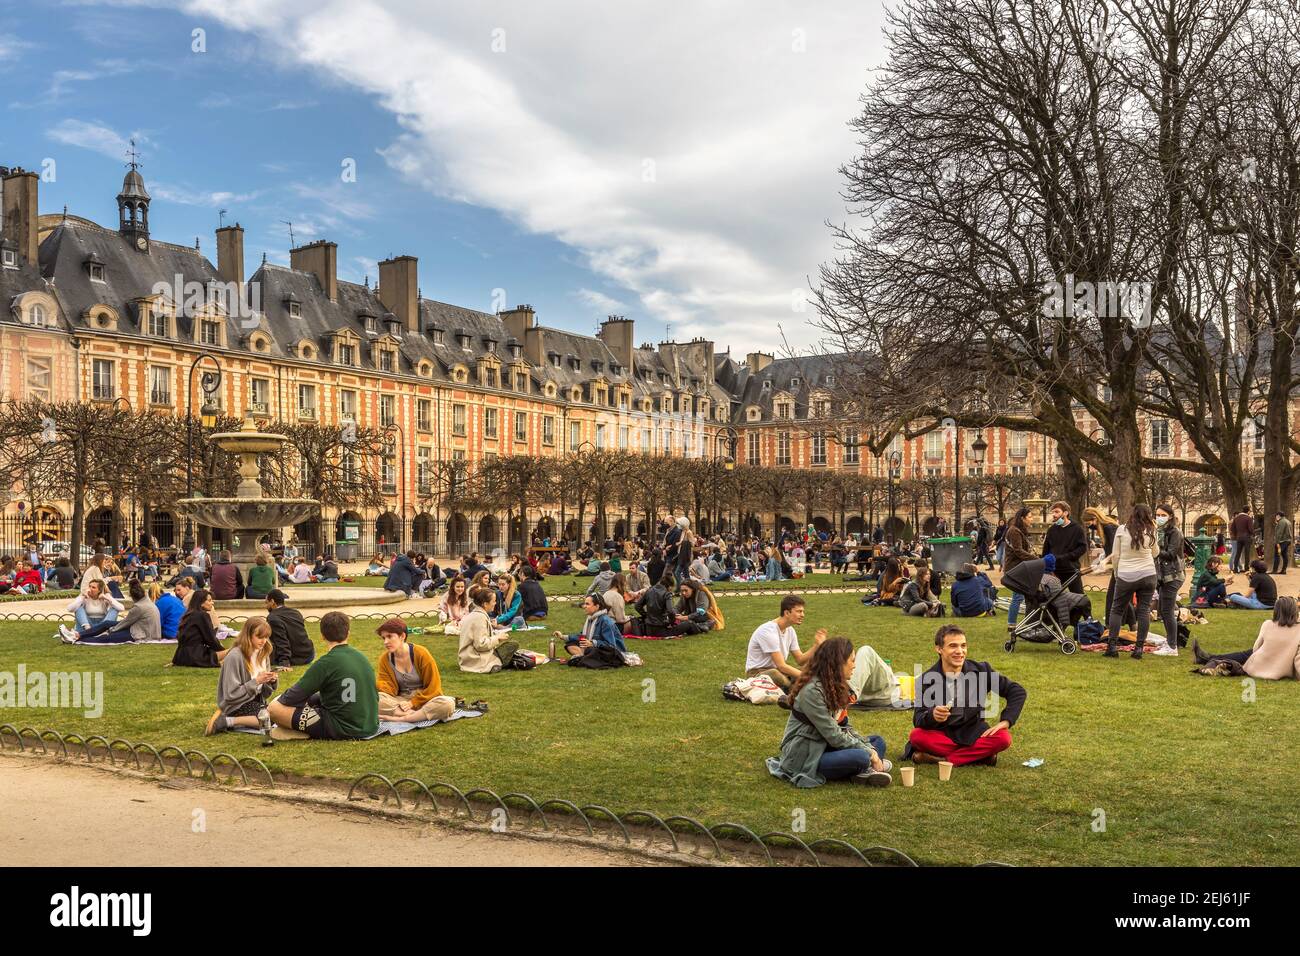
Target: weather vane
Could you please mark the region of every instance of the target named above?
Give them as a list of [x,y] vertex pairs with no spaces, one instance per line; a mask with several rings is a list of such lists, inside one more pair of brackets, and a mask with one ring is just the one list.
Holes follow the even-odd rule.
[[134,138],[129,139],[129,147],[127,152],[130,158],[129,165],[132,169],[138,169],[141,165],[138,160],[139,155]]

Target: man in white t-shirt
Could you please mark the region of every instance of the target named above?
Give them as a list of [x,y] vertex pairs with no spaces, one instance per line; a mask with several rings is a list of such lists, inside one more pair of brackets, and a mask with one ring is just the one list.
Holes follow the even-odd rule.
[[[800,668],[811,656],[811,650],[806,653],[801,651],[794,626],[802,623],[805,613],[805,601],[800,595],[790,594],[782,598],[779,617],[761,624],[753,633],[748,644],[746,664],[746,677],[753,677],[762,674],[768,676],[781,688],[789,688],[800,673]],[[819,629],[814,636],[814,643],[819,644],[826,639],[826,629]]]

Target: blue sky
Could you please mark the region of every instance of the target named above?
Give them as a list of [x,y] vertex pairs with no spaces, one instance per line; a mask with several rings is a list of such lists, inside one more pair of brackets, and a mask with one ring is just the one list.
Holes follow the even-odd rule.
[[[837,168],[855,149],[846,124],[881,49],[880,13],[832,2],[811,16],[782,3],[718,4],[675,12],[658,4],[523,4],[237,0],[139,4],[130,2],[43,4],[44,16],[30,16],[31,5],[0,0],[0,164],[38,169],[53,160],[54,180],[41,183],[41,207],[114,223],[127,139],[135,137],[153,202],[150,225],[156,238],[201,246],[212,257],[219,209],[243,224],[249,271],[263,255],[287,265],[290,220],[298,243],[325,238],[338,243],[340,277],[375,282],[377,260],[396,254],[418,255],[424,295],[485,311],[529,301],[544,324],[588,332],[610,311],[636,319],[639,341],[706,335],[739,351],[814,340],[801,290],[833,251],[824,221],[844,219]],[[355,161],[355,183],[342,176],[347,161]]]

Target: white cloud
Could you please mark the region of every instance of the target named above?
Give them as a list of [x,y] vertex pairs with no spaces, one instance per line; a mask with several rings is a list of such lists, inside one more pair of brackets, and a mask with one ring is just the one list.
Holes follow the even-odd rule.
[[638,0],[595,8],[578,0],[528,5],[504,2],[433,6],[416,1],[190,0],[184,8],[264,39],[267,55],[294,55],[302,66],[372,95],[396,117],[404,132],[378,152],[394,169],[437,194],[497,210],[530,231],[554,236],[580,252],[590,269],[624,289],[651,318],[672,322],[676,336],[706,334],[720,341],[777,348],[781,322],[795,343],[815,338],[791,297],[834,251],[824,221],[844,218],[837,168],[857,152],[850,128],[869,69],[884,58],[879,5],[843,2],[796,8],[776,0],[677,6]]
[[149,139],[138,131],[125,136],[102,123],[71,119],[65,119],[49,129],[46,135],[56,142],[93,151],[117,161],[125,161],[129,147],[129,139],[134,138],[138,147],[149,144]]
[[125,60],[115,59],[99,61],[90,68],[56,70],[51,75],[51,83],[46,95],[51,100],[60,100],[73,84],[90,82],[126,73],[131,67]]
[[22,51],[31,48],[31,44],[12,34],[0,32],[0,62],[18,58]]
[[581,288],[574,293],[575,297],[586,305],[599,312],[610,313],[616,313],[627,310],[626,304],[604,293],[587,288]]
[[186,205],[216,208],[223,208],[229,205],[250,202],[259,196],[260,192],[239,193],[228,191],[213,191],[193,190],[187,187],[153,180],[147,187],[154,198]]

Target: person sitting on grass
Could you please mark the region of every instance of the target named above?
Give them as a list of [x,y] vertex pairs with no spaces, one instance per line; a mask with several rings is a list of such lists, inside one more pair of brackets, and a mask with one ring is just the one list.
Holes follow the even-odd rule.
[[715,622],[710,613],[713,603],[709,591],[701,582],[685,577],[680,582],[678,589],[679,595],[674,624],[670,631],[671,636],[682,636],[706,633],[714,628]]
[[235,600],[244,598],[245,585],[240,567],[232,562],[231,551],[223,549],[219,554],[218,560],[212,567],[209,575],[208,590],[216,600]]
[[389,568],[389,564],[383,554],[375,554],[372,559],[367,568],[366,575],[371,576],[387,575]]
[[801,651],[795,627],[803,622],[806,611],[806,600],[798,594],[787,594],[781,599],[778,617],[765,622],[754,630],[748,643],[745,677],[768,676],[780,688],[788,690],[801,673],[801,668],[811,659],[812,651],[827,638],[825,629],[818,629],[814,636],[814,648],[806,653]]
[[657,583],[648,589],[635,603],[639,617],[631,622],[632,633],[638,636],[653,637],[664,637],[673,636],[671,632],[677,623],[672,606],[672,596],[676,585],[672,569],[665,569]]
[[626,591],[626,600],[631,603],[635,603],[651,586],[652,582],[644,570],[643,562],[634,561],[629,564],[628,570],[624,572]]
[[938,617],[944,614],[944,605],[932,595],[930,589],[930,574],[928,566],[916,567],[914,574],[904,585],[896,602],[904,614],[911,616]]
[[318,555],[314,566],[312,570],[313,578],[317,583],[337,583],[339,579],[339,572],[337,564],[332,558],[324,555]]
[[608,612],[608,605],[600,594],[589,594],[584,597],[581,607],[587,616],[579,634],[567,635],[557,630],[552,633],[557,640],[563,640],[566,653],[572,658],[588,653],[605,655],[613,659],[611,652],[617,652],[621,664],[621,656],[626,650],[621,631]]
[[437,608],[439,619],[444,624],[458,624],[469,611],[469,587],[467,579],[460,575],[451,579],[446,593],[443,597]]
[[473,588],[469,593],[470,609],[460,621],[459,634],[458,661],[461,670],[472,673],[494,673],[509,665],[520,645],[507,637],[509,632],[496,633],[493,627],[491,615],[495,607],[496,591],[490,587]]
[[515,618],[519,616],[522,605],[522,595],[514,577],[507,573],[502,573],[497,576],[497,597],[495,623],[502,627],[510,627]]
[[879,735],[862,736],[849,725],[847,710],[853,699],[848,680],[854,667],[853,646],[847,638],[838,636],[823,641],[813,648],[810,658],[785,699],[791,711],[782,739],[780,757],[767,758],[766,765],[772,775],[803,788],[815,787],[832,780],[844,780],[861,785],[884,787],[891,783],[892,764],[884,758],[886,743]]
[[1255,610],[1268,610],[1273,608],[1277,600],[1277,586],[1267,572],[1267,565],[1261,558],[1250,562],[1249,589],[1246,595],[1234,592],[1227,595],[1227,600],[1234,606]]
[[411,550],[395,557],[388,571],[383,587],[385,591],[405,593],[409,598],[421,596],[430,585],[425,576],[415,565],[415,552]]
[[1192,605],[1198,607],[1220,607],[1227,605],[1227,585],[1233,581],[1233,575],[1229,574],[1226,578],[1220,578],[1218,573],[1222,566],[1222,559],[1216,555],[1208,559],[1203,571],[1197,576],[1193,583],[1194,591]]
[[115,621],[103,621],[84,630],[72,630],[60,624],[60,636],[64,643],[107,644],[118,644],[136,642],[155,642],[161,639],[159,612],[147,595],[144,585],[139,580],[132,580],[128,585],[132,606],[123,617]]
[[1251,650],[1207,655],[1196,640],[1192,641],[1192,652],[1199,666],[1222,661],[1232,662],[1240,668],[1240,672],[1252,678],[1271,680],[1300,679],[1300,608],[1295,597],[1283,596],[1276,599],[1271,620],[1262,622],[1255,642]]
[[950,597],[954,616],[975,617],[987,615],[995,612],[996,608],[995,590],[989,578],[973,563],[966,563],[956,575],[950,593]]
[[177,634],[178,645],[172,660],[172,666],[193,667],[218,667],[228,653],[216,636],[216,629],[213,622],[214,604],[210,594],[207,590],[201,588],[194,591],[190,596],[186,610],[180,621]]
[[377,630],[386,651],[381,654],[376,672],[380,720],[403,723],[418,723],[429,720],[445,720],[455,711],[455,698],[443,695],[439,669],[431,653],[422,646],[410,643],[407,638],[407,625],[402,619],[394,617],[384,622]]
[[67,610],[75,615],[76,630],[80,633],[86,633],[96,626],[106,623],[111,626],[116,623],[119,614],[125,610],[124,605],[108,593],[105,583],[100,579],[89,582],[82,594],[67,606]]
[[314,583],[316,579],[312,572],[311,568],[304,559],[298,557],[290,568],[289,573],[290,582],[296,584],[305,584]]
[[597,573],[594,580],[587,589],[585,593],[590,594],[602,594],[607,591],[614,576],[614,572],[612,571],[608,562],[601,562]]
[[209,736],[238,727],[259,728],[269,737],[271,733],[271,721],[267,704],[279,680],[272,663],[271,629],[265,617],[255,616],[246,620],[234,644],[222,661],[217,690],[217,708],[207,722],[204,733]]
[[[997,671],[989,663],[968,660],[966,633],[956,623],[939,627],[934,639],[939,660],[917,680],[913,727],[903,758],[918,763],[950,762],[956,765],[978,763],[994,766],[998,754],[1011,746],[1012,740],[1009,729],[1018,720],[1027,696],[1024,688]],[[990,690],[1007,701],[997,723],[990,727],[983,717],[985,697]]]
[[303,616],[297,609],[286,607],[287,595],[279,589],[272,589],[266,596],[267,621],[270,628],[270,638],[272,649],[273,666],[283,671],[295,666],[310,664],[315,659],[315,646],[308,636]]
[[535,569],[526,566],[522,571],[522,579],[518,586],[521,597],[521,604],[520,613],[526,621],[546,618],[549,610],[548,601]]
[[620,633],[626,633],[629,622],[627,608],[627,586],[624,576],[621,572],[615,574],[608,590],[604,592],[602,596],[610,617],[612,618]]
[[268,594],[275,589],[277,578],[275,570],[275,559],[264,551],[258,551],[257,556],[253,560],[253,566],[248,569],[248,580],[244,585],[244,597],[255,601],[265,599]]
[[365,739],[378,732],[378,692],[374,670],[364,655],[348,644],[350,621],[344,613],[332,610],[324,615],[320,624],[321,636],[329,646],[327,651],[306,670],[298,682],[268,704],[269,716],[276,726],[303,733],[314,739]]
[[175,640],[181,618],[184,613],[185,605],[181,598],[173,591],[166,591],[160,582],[155,581],[149,585],[148,593],[159,613],[161,639],[168,641]]

